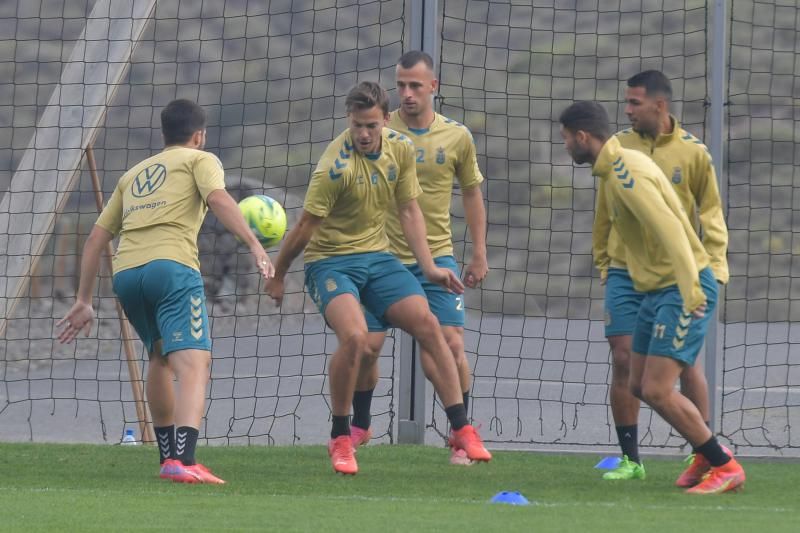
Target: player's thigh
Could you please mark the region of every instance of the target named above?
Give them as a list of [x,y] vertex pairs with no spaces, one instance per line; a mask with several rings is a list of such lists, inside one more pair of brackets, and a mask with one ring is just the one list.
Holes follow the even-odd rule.
[[398,327],[403,327],[397,322],[398,318],[405,323],[407,317],[398,316],[398,313],[386,314],[389,309],[409,298],[413,299],[411,305],[404,305],[400,307],[416,315],[420,312],[430,313],[424,291],[417,280],[400,261],[390,254],[376,254],[369,270],[369,278],[361,292],[362,303],[373,315]]
[[634,326],[631,341],[631,353],[643,355],[648,355],[656,317],[656,313],[658,305],[658,294],[651,292],[646,294],[642,300],[637,314],[634,320]]
[[360,301],[360,291],[367,279],[368,273],[368,254],[353,254],[327,258],[305,264],[305,285],[312,299],[317,306],[320,313],[327,318],[327,308],[331,301],[342,294],[350,294],[358,301]]
[[713,317],[717,299],[716,290],[716,283],[708,268],[708,275],[705,270],[701,274],[701,283],[707,298],[707,310],[705,316],[701,318],[696,318],[689,312],[683,312],[683,301],[676,285],[661,291],[656,304],[655,324],[652,331],[652,338],[648,350],[648,354],[665,356],[687,365],[693,365],[703,345],[709,324]]
[[[112,279],[112,288],[125,314],[148,352],[152,355],[160,345],[159,340],[161,336],[155,318],[155,307],[148,302],[144,296],[142,289],[142,273],[146,265],[124,270],[115,274]],[[159,349],[158,356],[162,353]]]
[[336,296],[329,301],[326,307],[324,318],[336,335],[340,346],[348,345],[348,352],[353,354],[367,350],[367,325],[362,310],[361,304],[355,295],[345,292]]
[[204,386],[209,376],[211,360],[211,353],[209,350],[189,348],[177,350],[170,352],[167,358],[170,367],[177,377],[179,381],[185,382],[189,380]]
[[148,263],[142,277],[142,289],[145,296],[155,308],[155,318],[161,335],[162,345],[162,353],[166,356],[181,350],[195,350],[211,352],[210,326],[207,312],[203,281],[199,271],[176,262],[167,260],[158,260]]
[[639,309],[644,298],[644,294],[635,290],[632,279],[626,269],[609,268],[605,290],[604,308],[605,314],[605,337],[629,336],[633,335]]

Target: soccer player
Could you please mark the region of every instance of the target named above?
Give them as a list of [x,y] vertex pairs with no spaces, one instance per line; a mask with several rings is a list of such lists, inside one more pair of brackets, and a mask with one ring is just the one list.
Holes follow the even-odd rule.
[[469,459],[487,461],[491,458],[474,428],[469,424],[459,385],[457,369],[435,316],[431,313],[423,290],[416,278],[388,251],[389,243],[384,229],[386,212],[393,203],[397,206],[401,227],[427,280],[459,293],[463,291],[463,285],[453,271],[436,266],[427,245],[424,221],[416,199],[421,193],[416,174],[414,146],[406,136],[384,127],[388,119],[388,96],[376,82],[362,82],[350,91],[345,102],[349,127],[328,146],[311,178],[300,220],[288,235],[276,261],[275,277],[268,283],[268,292],[279,304],[283,296],[285,275],[293,259],[304,249],[306,287],[338,339],[338,347],[332,356],[329,369],[332,409],[332,427],[329,453],[334,471],[353,475],[359,470],[354,455],[349,417],[359,367],[369,351],[367,326],[361,306],[370,312],[413,335],[426,351],[425,371],[443,402],[449,420],[454,429],[452,439],[456,446],[465,450]]
[[[697,138],[684,130],[669,109],[672,93],[671,84],[662,72],[651,70],[634,75],[627,82],[625,111],[633,127],[616,134],[622,147],[639,151],[650,157],[671,180],[674,188],[696,232],[702,227],[702,242],[709,255],[714,276],[719,283],[727,283],[729,276],[726,256],[727,246],[727,231],[713,165],[707,149]],[[612,226],[606,207],[605,191],[601,186],[598,191],[597,209],[593,231],[593,255],[606,289],[606,320],[605,333],[612,350],[612,379],[610,391],[610,403],[623,458],[618,468],[605,474],[603,479],[643,479],[646,474],[638,453],[638,418],[640,402],[630,393],[629,376],[632,337],[635,318],[644,295],[635,290],[625,262],[625,252]],[[708,386],[700,364],[684,367],[680,378],[682,391],[698,408],[705,422],[709,424]],[[675,483],[680,487],[689,487],[699,483],[709,466],[702,456],[695,453],[691,464]]]
[[[486,254],[486,215],[480,186],[483,177],[478,166],[472,136],[466,127],[433,111],[433,98],[438,86],[431,56],[422,51],[409,51],[401,57],[396,67],[396,84],[401,107],[390,114],[389,127],[409,137],[414,142],[417,174],[423,194],[417,199],[426,224],[428,245],[436,265],[458,274],[458,267],[453,254],[450,208],[454,176],[462,188],[464,212],[473,243],[471,261],[465,270],[464,283],[473,289],[483,280],[488,270]],[[391,251],[419,281],[425,292],[431,310],[438,319],[451,354],[457,366],[464,405],[468,408],[471,379],[469,364],[464,352],[464,331],[465,315],[463,298],[426,279],[403,233],[396,209],[392,208],[387,212],[386,229]],[[372,395],[378,380],[378,359],[389,324],[366,311],[369,334],[370,356],[363,360],[354,396],[351,435],[355,447],[370,439],[370,407]],[[452,446],[450,462],[457,465],[472,465],[464,450]],[[423,354],[423,361],[430,360],[429,354]]]
[[[211,340],[197,246],[197,237],[208,207],[226,227],[248,246],[257,268],[266,280],[272,276],[274,269],[266,253],[245,221],[236,203],[225,189],[223,166],[215,156],[202,150],[206,140],[206,114],[200,106],[188,100],[179,99],[169,103],[161,112],[162,131],[165,147],[163,151],[137,164],[122,176],[91,232],[84,247],[77,301],[57,326],[66,325],[59,335],[60,342],[71,342],[82,329],[87,337],[94,321],[92,298],[101,255],[110,241],[119,234],[119,246],[113,260],[113,290],[148,352],[150,361],[146,389],[160,454],[160,477],[178,482],[220,484],[225,482],[195,460],[195,449],[204,409],[211,357]],[[173,378],[178,381],[177,394],[173,387]]]
[[599,178],[613,226],[625,248],[627,266],[636,290],[645,294],[636,318],[632,341],[631,380],[634,395],[642,399],[685,438],[710,465],[709,471],[702,481],[686,491],[695,494],[720,493],[737,488],[745,482],[745,472],[729,451],[723,449],[705,423],[698,408],[674,386],[684,368],[693,364],[701,348],[707,327],[717,300],[717,284],[710,266],[710,257],[693,228],[673,187],[664,174],[648,156],[638,151],[623,148],[617,138],[611,136],[607,115],[603,107],[593,102],[575,102],[560,115],[561,131],[568,152],[577,164],[592,163],[592,173]]

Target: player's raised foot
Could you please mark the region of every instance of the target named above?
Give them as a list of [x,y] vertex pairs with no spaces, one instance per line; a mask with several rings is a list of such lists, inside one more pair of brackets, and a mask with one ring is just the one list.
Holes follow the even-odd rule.
[[475,461],[482,461],[487,462],[491,460],[492,456],[490,452],[485,448],[477,431],[472,425],[467,425],[458,430],[451,430],[449,441],[450,447],[464,450],[468,459]]
[[[679,477],[676,481],[675,485],[682,488],[688,488],[693,487],[701,482],[704,476],[708,473],[711,466],[707,459],[701,454],[691,454],[686,461],[690,464]],[[728,455],[732,457],[733,455],[728,448],[722,446],[724,452]]]
[[183,466],[181,462],[175,459],[167,459],[160,465],[159,477],[162,479],[172,480],[175,475],[179,475]]
[[474,464],[474,461],[469,458],[465,450],[458,448],[451,448],[451,452],[449,461],[451,465],[464,466],[470,466]]
[[612,470],[603,474],[603,479],[608,480],[633,480],[638,479],[643,481],[646,477],[646,473],[643,465],[630,460],[627,456],[624,455],[618,466]]
[[372,437],[371,428],[364,429],[356,426],[351,425],[350,429],[351,433],[350,436],[354,452],[359,446],[366,445]]
[[729,462],[724,465],[717,467],[710,467],[708,473],[700,483],[693,487],[686,490],[686,494],[719,494],[730,491],[735,491],[743,488],[745,480],[745,474],[744,470],[734,457]]
[[348,475],[354,475],[358,472],[358,468],[354,453],[354,449],[350,435],[342,435],[334,439],[331,439],[328,444],[328,450],[332,466],[337,473]]

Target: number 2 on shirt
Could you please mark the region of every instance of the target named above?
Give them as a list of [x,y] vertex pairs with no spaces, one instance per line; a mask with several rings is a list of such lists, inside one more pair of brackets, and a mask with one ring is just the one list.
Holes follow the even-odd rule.
[[417,156],[416,158],[416,162],[419,163],[424,163],[424,159],[425,153],[424,149],[418,148],[416,151]]

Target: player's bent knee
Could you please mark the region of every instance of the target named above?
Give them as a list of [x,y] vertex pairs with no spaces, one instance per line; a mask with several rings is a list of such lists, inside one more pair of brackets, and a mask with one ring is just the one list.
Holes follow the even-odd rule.
[[360,361],[365,357],[369,357],[370,349],[367,333],[363,331],[355,331],[340,340],[340,346],[342,349],[342,354],[353,364]]
[[664,404],[668,399],[670,395],[670,389],[664,387],[657,383],[646,381],[642,384],[641,391],[641,399],[651,406],[658,406]]

